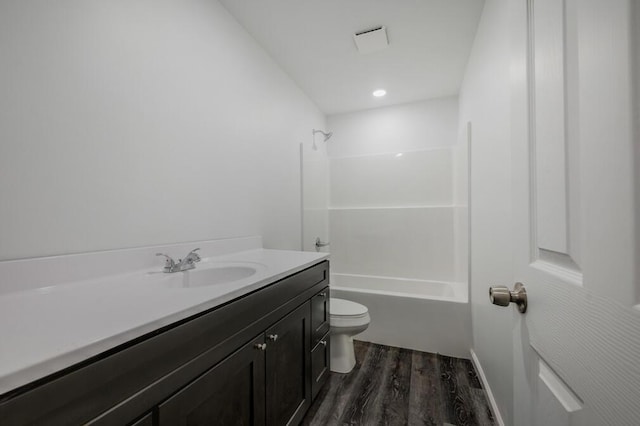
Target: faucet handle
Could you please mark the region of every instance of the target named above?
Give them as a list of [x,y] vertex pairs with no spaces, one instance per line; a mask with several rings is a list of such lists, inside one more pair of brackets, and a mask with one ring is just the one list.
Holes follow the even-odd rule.
[[201,257],[195,252],[200,250],[200,248],[196,248],[189,252],[185,259],[191,259],[192,262],[199,262],[201,261]]
[[163,256],[166,258],[164,270],[166,272],[173,272],[174,269],[176,265],[175,261],[169,256],[165,254],[161,253],[156,253],[156,256]]

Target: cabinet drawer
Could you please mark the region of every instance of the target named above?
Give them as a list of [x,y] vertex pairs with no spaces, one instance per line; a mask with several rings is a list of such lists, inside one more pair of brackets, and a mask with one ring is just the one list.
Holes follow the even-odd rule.
[[315,399],[320,390],[328,378],[330,371],[330,336],[327,332],[320,340],[316,346],[312,351],[311,355],[312,387],[312,399]]
[[326,287],[311,298],[311,317],[312,339],[311,345],[314,347],[330,329],[330,306],[329,287]]

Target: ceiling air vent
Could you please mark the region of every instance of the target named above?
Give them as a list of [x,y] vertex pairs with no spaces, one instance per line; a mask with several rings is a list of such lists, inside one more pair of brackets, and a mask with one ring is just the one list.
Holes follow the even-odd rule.
[[384,49],[388,47],[388,38],[385,26],[379,27],[359,32],[354,34],[354,40],[358,51],[362,54],[370,53]]

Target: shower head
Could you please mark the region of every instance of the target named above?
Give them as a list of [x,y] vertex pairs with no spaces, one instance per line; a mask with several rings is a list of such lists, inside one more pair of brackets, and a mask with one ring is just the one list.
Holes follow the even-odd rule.
[[316,133],[320,133],[323,135],[324,139],[325,142],[329,140],[332,136],[332,132],[327,132],[329,133],[319,130],[313,129],[311,133],[315,136]]

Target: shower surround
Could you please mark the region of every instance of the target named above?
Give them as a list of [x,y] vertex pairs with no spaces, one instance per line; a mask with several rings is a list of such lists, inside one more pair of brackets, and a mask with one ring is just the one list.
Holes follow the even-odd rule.
[[468,358],[470,339],[467,268],[468,227],[467,188],[467,154],[466,129],[457,130],[457,98],[446,98],[437,100],[329,117],[329,125],[336,136],[330,148],[329,223],[331,247],[332,295],[355,301],[368,306],[372,320],[369,329],[357,337],[362,340]]

